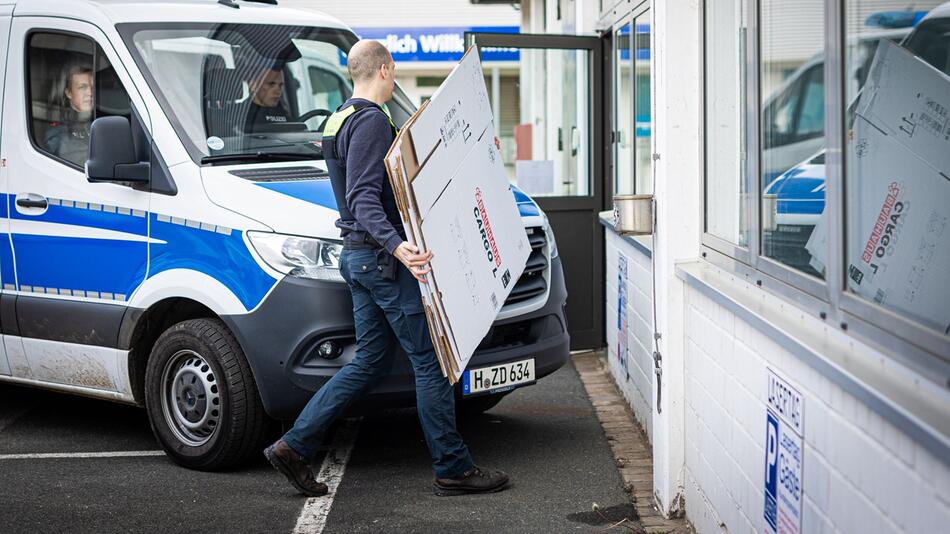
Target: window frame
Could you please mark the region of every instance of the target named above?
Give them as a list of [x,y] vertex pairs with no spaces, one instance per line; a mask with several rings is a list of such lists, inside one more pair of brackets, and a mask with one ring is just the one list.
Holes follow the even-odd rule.
[[[631,13],[629,17],[631,30],[630,37],[632,102],[631,107],[632,116],[631,163],[633,185],[632,190],[635,195],[653,195],[655,190],[654,153],[655,124],[654,119],[655,115],[654,104],[655,99],[652,90],[655,78],[653,68],[654,41],[653,6],[652,0],[647,0],[639,5]],[[640,99],[637,72],[637,21],[646,14],[647,17],[649,29],[649,81],[647,89],[649,99],[650,135],[650,142],[647,155],[650,163],[649,191],[640,191],[638,187],[639,179],[637,137],[637,106]]]
[[[43,27],[34,27],[28,29],[23,36],[23,56],[22,73],[24,73],[24,100],[26,115],[27,136],[31,146],[36,153],[81,173],[85,176],[85,168],[58,156],[38,144],[34,136],[33,111],[33,96],[30,72],[31,68],[30,58],[32,38],[38,34],[59,35],[84,39],[92,43],[93,47],[93,55],[92,66],[94,81],[98,72],[98,67],[100,55],[108,61],[124,91],[129,100],[129,106],[131,111],[130,122],[134,116],[138,118],[139,125],[145,132],[147,137],[151,139],[151,125],[148,114],[141,111],[145,107],[136,100],[141,98],[135,87],[123,79],[123,74],[128,77],[128,73],[108,39],[104,40],[115,57],[110,59],[106,45],[91,34],[71,30]],[[90,124],[98,118],[94,114]],[[98,98],[98,93],[93,94]]]
[[[748,120],[743,123],[746,127],[743,134],[745,161],[741,161],[743,154],[739,153],[740,163],[740,181],[745,184],[746,200],[741,199],[737,206],[744,202],[746,207],[747,231],[747,245],[742,245],[708,232],[707,220],[708,212],[706,208],[708,184],[710,174],[706,156],[709,136],[705,135],[708,111],[706,103],[706,96],[709,90],[707,83],[709,68],[706,40],[707,2],[712,0],[703,1],[699,10],[700,14],[699,35],[701,71],[701,95],[699,120],[702,139],[699,145],[699,156],[702,167],[702,176],[701,180],[702,196],[700,204],[700,219],[702,227],[701,243],[704,249],[735,259],[746,265],[753,265],[752,249],[754,235],[751,225],[753,214],[751,207],[751,184],[748,171],[748,160],[749,156],[748,141],[749,137]],[[746,22],[745,67],[745,80],[746,102],[748,106],[749,94],[748,60],[749,52],[749,36],[752,32],[747,12]],[[708,257],[707,250],[701,253],[704,258]],[[748,107],[742,111],[748,118]],[[751,3],[756,0],[747,0]]]
[[[613,177],[612,175],[613,196],[621,194],[632,194],[636,185],[634,164],[635,160],[633,147],[635,131],[635,112],[633,108],[635,103],[633,38],[634,26],[634,17],[631,10],[618,20],[619,26],[613,32],[612,56],[615,62],[615,67],[612,74],[611,94],[614,105],[612,109],[612,121],[611,148]],[[620,153],[621,111],[620,100],[621,96],[622,72],[620,57],[621,49],[619,35],[620,30],[625,27],[629,27],[627,51],[630,59],[630,72],[627,81],[631,86],[630,99],[630,112],[626,118],[627,122],[631,125],[630,154],[628,164],[630,171],[630,179],[629,188],[630,193],[620,193],[626,188],[621,186],[621,181],[627,178],[620,176]]]
[[[97,53],[100,46],[94,38],[85,34],[66,30],[39,28],[30,28],[24,36],[24,53],[23,57],[24,91],[27,131],[27,136],[32,147],[38,154],[53,160],[73,170],[84,173],[84,168],[51,152],[46,148],[39,145],[35,136],[33,112],[33,100],[32,73],[31,54],[33,37],[37,35],[59,35],[84,39],[92,45],[92,68],[94,80],[97,69]],[[94,115],[90,123],[95,120]]]
[[[628,6],[624,6],[623,14],[615,17],[611,26],[612,39],[611,54],[612,59],[611,86],[610,91],[612,103],[611,116],[610,159],[612,170],[611,182],[612,186],[612,197],[621,194],[652,194],[654,191],[646,192],[637,191],[636,164],[636,104],[637,100],[636,71],[636,19],[646,13],[650,13],[650,48],[651,52],[650,65],[651,87],[654,79],[653,64],[654,36],[652,29],[653,0],[627,0]],[[622,26],[630,26],[628,51],[630,56],[630,65],[629,82],[631,86],[629,123],[631,127],[629,193],[620,193],[620,178],[617,174],[619,167],[618,163],[617,137],[619,121],[619,103],[620,66],[617,60],[620,49],[617,34]],[[653,119],[655,115],[654,110],[654,99],[652,93],[650,97],[651,127],[651,159],[652,157],[652,145],[655,134]],[[651,176],[651,185],[655,186]]]
[[761,172],[761,123],[763,112],[761,104],[761,0],[748,0],[746,54],[746,155],[744,179],[747,186],[748,246],[744,247],[709,233],[707,229],[707,190],[710,178],[706,155],[706,107],[708,64],[706,35],[707,3],[714,0],[705,0],[700,10],[700,36],[702,80],[702,99],[700,155],[703,167],[702,194],[700,205],[702,226],[701,255],[704,259],[794,304],[807,314],[824,320],[828,325],[878,348],[893,359],[918,371],[926,378],[944,387],[950,387],[950,336],[924,326],[878,304],[866,300],[848,291],[846,262],[847,236],[845,224],[847,206],[846,161],[844,151],[846,147],[846,25],[845,0],[824,0],[823,7],[825,44],[824,75],[826,160],[825,165],[825,208],[823,216],[828,218],[827,260],[824,281],[762,255],[762,189],[765,184]]
[[[849,321],[860,329],[860,334],[884,346],[894,346],[891,352],[911,365],[934,369],[943,374],[940,381],[945,387],[950,387],[950,334],[942,334],[881,305],[862,298],[847,289],[847,246],[848,234],[846,225],[848,204],[847,198],[847,160],[845,153],[847,142],[846,113],[848,105],[845,84],[846,22],[845,0],[825,0],[830,5],[827,10],[835,15],[838,34],[834,44],[837,49],[828,51],[835,54],[836,61],[834,94],[837,99],[835,113],[830,117],[826,117],[826,131],[834,133],[834,138],[830,138],[828,155],[835,154],[834,165],[826,163],[826,167],[833,167],[834,199],[838,214],[830,220],[829,233],[829,246],[835,238],[840,245],[829,250],[829,262],[833,262],[837,270],[835,281],[835,304],[840,312],[841,322]],[[826,207],[829,206],[827,196],[831,187],[826,188]]]

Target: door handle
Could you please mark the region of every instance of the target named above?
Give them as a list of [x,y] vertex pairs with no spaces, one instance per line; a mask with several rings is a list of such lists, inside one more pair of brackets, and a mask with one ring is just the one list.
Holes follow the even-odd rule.
[[48,203],[47,199],[42,197],[36,198],[23,197],[16,199],[16,205],[21,207],[28,208],[37,208],[44,209],[48,207]]

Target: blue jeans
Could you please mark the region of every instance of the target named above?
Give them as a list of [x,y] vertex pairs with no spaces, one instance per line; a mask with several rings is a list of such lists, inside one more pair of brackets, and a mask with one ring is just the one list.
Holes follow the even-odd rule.
[[357,344],[356,355],[352,361],[341,368],[311,399],[298,417],[292,429],[282,439],[305,458],[312,458],[325,438],[327,429],[349,405],[389,373],[396,351],[396,339],[411,361],[415,375],[417,411],[438,478],[454,477],[470,469],[473,463],[469,452],[456,428],[454,390],[442,373],[434,351],[422,305],[418,283],[404,266],[398,265],[396,281],[385,279],[379,274],[375,250],[344,249],[340,259],[340,270],[352,293]]

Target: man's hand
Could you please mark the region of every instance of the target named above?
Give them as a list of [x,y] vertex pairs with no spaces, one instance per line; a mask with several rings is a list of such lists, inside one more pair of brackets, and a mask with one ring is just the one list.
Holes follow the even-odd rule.
[[417,247],[406,242],[402,242],[394,251],[394,256],[403,263],[417,280],[423,283],[427,283],[425,275],[431,272],[431,267],[427,265],[433,256],[431,250],[421,255]]
[[496,148],[500,151],[501,149],[501,143],[500,139],[496,136],[494,137],[494,141]]

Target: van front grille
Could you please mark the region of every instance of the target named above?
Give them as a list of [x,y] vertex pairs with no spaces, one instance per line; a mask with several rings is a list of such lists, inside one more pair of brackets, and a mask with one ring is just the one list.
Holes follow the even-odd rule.
[[505,306],[525,302],[535,298],[541,297],[546,294],[549,276],[550,264],[548,256],[546,233],[542,227],[530,227],[526,229],[531,251],[524,272],[515,284],[505,303]]

